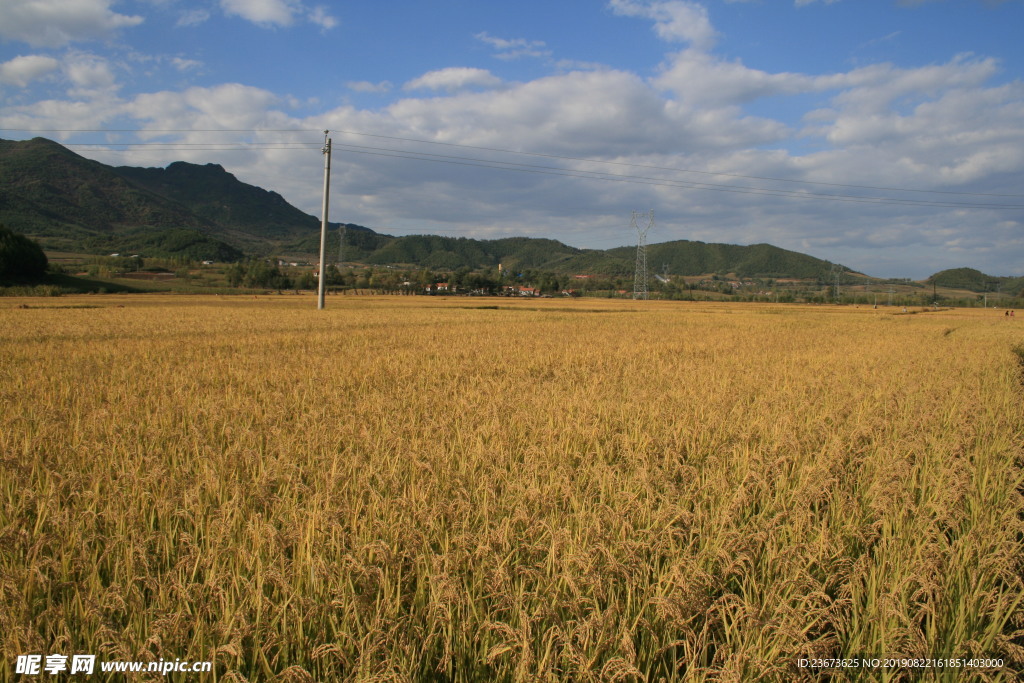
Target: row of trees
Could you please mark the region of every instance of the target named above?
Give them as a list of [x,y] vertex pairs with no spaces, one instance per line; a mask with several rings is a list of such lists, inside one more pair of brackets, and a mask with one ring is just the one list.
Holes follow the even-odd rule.
[[[326,285],[332,288],[355,289],[370,289],[385,292],[424,292],[442,281],[461,291],[478,291],[486,293],[499,293],[505,285],[512,284],[539,288],[546,293],[555,293],[573,286],[571,277],[535,271],[501,275],[495,268],[477,272],[465,267],[451,272],[436,272],[430,269],[403,270],[391,268],[347,268],[339,270],[334,264],[326,267]],[[305,270],[288,274],[270,260],[251,260],[228,265],[223,272],[228,284],[235,287],[274,289],[315,289],[319,283],[311,271]]]
[[[419,294],[436,291],[438,283],[448,283],[447,291],[501,294],[508,285],[537,288],[541,293],[556,295],[568,289],[579,295],[620,296],[620,292],[632,293],[633,278],[623,276],[597,276],[582,278],[530,269],[500,272],[495,269],[473,270],[465,266],[445,273],[428,269],[404,269],[381,267],[344,268],[329,265],[326,270],[326,286],[332,289],[374,290],[379,292]],[[932,291],[899,292],[890,298],[888,292],[842,291],[837,299],[832,284],[820,282],[780,285],[773,280],[744,280],[737,285],[723,276],[717,276],[705,281],[687,283],[681,278],[674,278],[666,282],[653,278],[648,283],[652,298],[680,300],[700,300],[708,298],[726,298],[730,300],[792,302],[827,304],[887,305],[912,306],[924,306],[933,304]],[[228,284],[237,287],[284,290],[288,289],[313,290],[319,285],[311,270],[287,272],[269,260],[252,260],[228,265],[225,274]],[[982,300],[949,300],[939,297],[938,305],[983,306]]]

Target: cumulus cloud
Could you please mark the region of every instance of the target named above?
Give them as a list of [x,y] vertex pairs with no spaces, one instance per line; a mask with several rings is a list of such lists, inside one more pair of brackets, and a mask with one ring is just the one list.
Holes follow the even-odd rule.
[[293,25],[298,18],[303,18],[326,29],[334,28],[338,23],[337,19],[330,15],[325,7],[319,5],[309,9],[298,0],[220,0],[221,9],[229,16],[237,16],[258,25],[285,27]]
[[686,42],[696,49],[707,50],[713,46],[717,38],[717,34],[710,21],[706,8],[698,3],[681,0],[611,0],[609,5],[613,12],[622,16],[637,17],[655,20],[655,32],[662,39],[671,42]]
[[0,37],[9,40],[19,41],[40,47],[58,47],[74,42],[107,38],[119,29],[135,26],[143,22],[143,17],[119,14],[111,10],[112,0],[33,0],[29,2],[0,2]]
[[96,98],[100,96],[109,95],[118,90],[118,86],[113,68],[108,60],[100,56],[84,53],[73,53],[65,59],[63,66],[64,75],[70,83],[69,96],[88,99]]
[[282,103],[282,99],[267,90],[235,83],[210,87],[193,87],[180,92],[164,91],[139,95],[125,107],[125,112],[145,124],[144,128],[149,130],[184,129],[208,130],[213,129],[252,129],[264,127],[268,110]]
[[32,81],[52,72],[59,68],[59,62],[54,58],[38,55],[28,55],[26,56],[19,56],[0,64],[0,83],[24,87]]
[[288,26],[292,24],[297,10],[297,3],[290,0],[221,0],[220,4],[224,12],[230,16],[237,16],[257,24],[268,25]]
[[452,67],[429,72],[408,82],[402,87],[406,90],[417,90],[421,89],[454,91],[472,87],[479,88],[492,88],[501,85],[501,80],[486,69],[466,67]]
[[764,97],[797,93],[815,89],[814,78],[806,75],[790,73],[771,73],[747,67],[738,61],[726,61],[699,50],[687,49],[671,57],[654,82],[659,87],[674,93],[685,101],[713,105],[740,104]]
[[[510,138],[531,149],[540,144],[550,149],[607,149],[617,141],[629,142],[658,137],[659,128],[668,138],[663,102],[636,76],[623,72],[578,72],[539,79],[497,91],[466,93],[440,99],[405,99],[388,108],[389,115],[399,121],[415,122],[421,134],[443,140],[470,139],[472,144],[491,145]],[[645,132],[641,134],[631,126],[638,120],[645,120]]]
[[996,75],[999,68],[998,62],[991,58],[977,58],[970,55],[956,55],[949,63],[911,68],[899,68],[889,64],[880,64],[855,70],[848,74],[819,79],[824,86],[843,87],[849,88],[838,97],[837,102],[845,109],[864,113],[891,112],[896,101],[911,95],[918,97],[933,97],[950,88],[979,87]]

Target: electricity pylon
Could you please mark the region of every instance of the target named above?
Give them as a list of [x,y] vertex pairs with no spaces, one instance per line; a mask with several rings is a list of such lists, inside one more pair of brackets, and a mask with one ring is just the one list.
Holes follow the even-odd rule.
[[839,264],[833,264],[831,268],[834,281],[833,301],[838,304],[840,300],[840,276],[844,269]]
[[638,239],[634,286],[633,299],[648,299],[648,277],[646,248],[647,244],[647,233],[654,224],[654,214],[653,209],[645,213],[634,210],[632,214],[631,227],[636,230]]

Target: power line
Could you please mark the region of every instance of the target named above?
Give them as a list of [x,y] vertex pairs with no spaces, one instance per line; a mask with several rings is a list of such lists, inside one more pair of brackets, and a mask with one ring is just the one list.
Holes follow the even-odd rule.
[[[138,145],[115,145],[71,143],[63,146],[73,150],[85,148],[99,148],[99,151],[104,151],[112,153],[127,153],[138,147],[150,151],[218,151],[231,152],[235,151],[278,150],[309,150],[316,149],[317,145],[307,143],[285,144],[278,143],[256,144],[206,143],[185,146],[169,143],[165,145],[156,144]],[[111,149],[111,147],[123,147],[120,149]]]
[[[565,160],[676,172],[797,184],[899,192],[989,197],[1024,197],[1024,194],[1006,193],[982,193],[883,186],[836,183],[710,171],[606,160],[533,152],[528,152],[499,148],[385,135],[336,129],[336,133],[398,141],[486,151],[508,154]],[[232,132],[257,133],[274,132],[304,133],[319,132],[312,129],[38,129],[0,128],[0,131],[17,132],[106,133],[182,133],[205,132],[213,133]],[[158,143],[122,143],[139,145],[162,144]]]
[[792,183],[890,191],[983,196],[1012,197],[1022,197],[1022,194],[975,193],[939,190],[931,190],[834,183],[728,173],[696,170],[626,162],[621,162],[541,153],[527,152],[497,148],[407,138],[364,133],[352,131],[336,131],[344,134],[454,147],[466,148],[479,150],[548,158],[596,163],[688,173]]
[[773,189],[752,188],[689,182],[593,171],[561,169],[498,161],[439,155],[377,148],[381,151],[369,151],[375,148],[337,145],[350,153],[476,167],[558,176],[622,182],[685,189],[694,189],[742,194],[883,205],[892,205],[943,208],[978,209],[1024,209],[1024,204],[995,204],[924,200],[827,194]]
[[109,128],[99,129],[89,129],[77,128],[73,129],[41,128],[0,128],[0,131],[9,132],[35,132],[84,133],[176,133],[207,132],[212,133],[235,132],[255,133],[260,132],[279,132],[308,133],[319,132],[314,129],[298,129],[294,128],[280,129],[269,129],[265,128],[255,129],[251,128],[243,129],[228,129],[224,128],[212,129],[197,129],[193,128],[183,129],[155,129],[147,128],[113,129]]
[[[854,203],[941,208],[1007,210],[1024,209],[1024,205],[944,201],[832,194],[678,180],[578,169],[571,169],[533,164],[401,150],[387,148],[344,144],[335,146],[350,153],[537,174],[649,185],[659,187],[713,191],[740,194]],[[187,143],[165,142],[123,143],[70,143],[65,146],[71,149],[82,147],[103,148],[110,152],[127,152],[131,149],[108,149],[112,146],[127,148],[140,147],[165,151],[183,150],[194,151],[241,151],[249,149],[313,149],[321,143],[276,141],[260,143]],[[533,155],[560,158],[550,155]]]
[[218,147],[230,148],[263,147],[277,145],[295,148],[316,148],[320,143],[292,141],[269,141],[267,142],[207,142],[197,143],[175,142],[137,142],[81,143],[69,143],[62,145],[69,148],[76,147],[155,147],[171,149],[179,149]]

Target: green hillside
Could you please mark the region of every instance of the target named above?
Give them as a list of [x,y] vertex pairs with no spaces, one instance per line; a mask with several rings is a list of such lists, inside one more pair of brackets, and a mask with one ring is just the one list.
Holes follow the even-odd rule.
[[1024,291],[1024,278],[1005,277],[989,275],[972,268],[963,267],[941,271],[932,275],[927,282],[936,284],[937,286],[983,293],[996,292],[1018,296]]
[[219,225],[169,197],[162,196],[136,183],[113,168],[80,156],[58,144],[42,137],[23,142],[0,141],[0,222],[35,239],[48,249],[94,253],[144,251],[153,256],[182,256],[201,259],[233,260],[241,257],[241,251],[215,236],[223,230]]
[[976,292],[986,292],[995,291],[1001,280],[1007,279],[987,275],[975,269],[963,267],[963,268],[949,269],[936,273],[929,278],[929,282],[933,282],[939,286],[958,289],[963,289]]
[[177,161],[164,168],[116,167],[116,173],[133,184],[185,207],[194,214],[214,225],[220,230],[271,240],[293,238],[319,229],[320,221],[292,206],[279,194],[243,183],[218,164],[200,165]]
[[[647,252],[649,268],[656,273],[666,264],[671,274],[690,276],[712,273],[733,274],[741,277],[822,279],[830,277],[833,264],[817,258],[765,244],[745,246],[681,240],[649,245]],[[630,246],[617,248],[594,254],[585,254],[565,264],[565,268],[605,274],[623,275],[632,273],[635,267],[636,249]]]
[[[344,241],[344,261],[364,262],[375,252],[395,239],[391,236],[378,233],[368,228],[354,224],[345,224]],[[283,244],[280,249],[281,253],[311,255],[319,253],[320,245],[320,225],[318,221],[315,231],[311,231],[303,237]],[[329,230],[327,250],[332,256],[336,254],[338,249],[338,234],[341,224],[331,223]]]
[[153,227],[184,227],[208,231],[215,227],[185,208],[133,184],[108,166],[84,158],[57,144],[41,137],[25,142],[0,141],[0,221],[13,229],[39,239],[46,246],[72,246],[87,236],[113,233],[126,228]]

